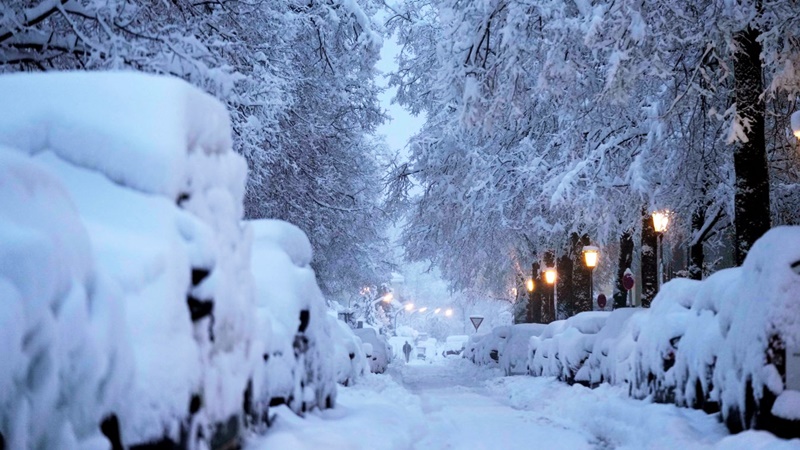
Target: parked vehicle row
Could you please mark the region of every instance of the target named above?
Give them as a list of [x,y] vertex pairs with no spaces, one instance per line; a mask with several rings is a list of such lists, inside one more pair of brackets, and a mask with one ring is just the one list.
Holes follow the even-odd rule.
[[[0,346],[5,361],[0,365],[0,443],[7,448],[236,448],[244,427],[269,423],[269,406],[284,402],[297,412],[334,406],[337,382],[352,383],[362,372],[364,357],[359,339],[330,318],[310,266],[311,248],[302,230],[278,221],[242,222],[246,164],[232,149],[228,112],[222,104],[181,80],[137,73],[85,73],[7,74],[0,77],[0,244]],[[330,358],[341,353],[349,360]]]
[[528,374],[535,376],[551,376],[566,382],[595,386],[603,382],[626,386],[631,396],[716,412],[733,432],[751,428],[765,429],[783,437],[800,437],[800,291],[800,227],[775,227],[755,243],[742,266],[719,271],[702,281],[675,279],[665,284],[649,308],[621,308],[610,313],[588,312],[548,324],[535,332],[530,324],[526,332],[530,334],[526,357],[522,358],[509,347],[514,328],[521,329],[522,325],[495,328],[491,333],[471,337],[464,356],[479,364],[494,364],[493,352],[497,352],[507,374],[517,373],[516,367],[527,364]]

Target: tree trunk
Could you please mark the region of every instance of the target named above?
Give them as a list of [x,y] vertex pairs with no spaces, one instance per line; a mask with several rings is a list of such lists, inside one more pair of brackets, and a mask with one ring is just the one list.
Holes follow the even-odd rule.
[[736,233],[735,247],[737,264],[741,265],[753,243],[770,228],[770,209],[769,178],[764,129],[765,103],[758,97],[763,93],[764,89],[760,57],[762,45],[757,41],[759,31],[749,27],[734,36],[738,48],[734,58],[734,84],[737,119],[746,137],[746,142],[735,143],[734,156],[735,182],[735,213],[734,222]]
[[633,235],[629,232],[625,232],[620,236],[619,253],[617,276],[614,287],[614,308],[621,308],[626,306],[628,291],[624,289],[622,282],[625,270],[632,267],[634,248]]
[[[554,292],[555,284],[551,285],[547,284],[542,274],[541,276],[542,280],[543,306],[542,310],[543,318],[542,323],[549,323],[555,320],[555,311],[553,303],[554,299]],[[544,269],[556,266],[555,265],[555,256],[553,252],[547,251],[543,257]]]
[[573,279],[573,314],[593,310],[593,305],[591,279],[591,274],[589,269],[585,264],[583,256],[583,247],[590,245],[589,235],[584,235],[580,236],[574,232],[571,238],[572,247],[573,269],[572,273]]
[[542,323],[543,292],[544,286],[542,282],[539,265],[538,263],[533,263],[531,269],[531,274],[534,281],[534,290],[530,298],[531,304],[531,323]]
[[692,236],[698,235],[695,243],[689,247],[689,260],[688,271],[690,279],[702,280],[703,272],[704,254],[703,243],[704,239],[700,238],[698,234],[702,232],[702,228],[705,223],[705,210],[701,207],[697,207],[694,211],[692,217]]
[[649,307],[657,292],[658,287],[657,272],[657,235],[654,228],[652,217],[643,210],[641,244],[641,276],[642,282],[641,301],[642,307]]
[[573,271],[574,267],[573,260],[572,251],[568,251],[558,259],[557,274],[557,292],[558,298],[557,305],[559,310],[556,315],[556,319],[563,317],[565,318],[570,317],[576,313],[576,305],[574,296],[575,292],[573,284]]

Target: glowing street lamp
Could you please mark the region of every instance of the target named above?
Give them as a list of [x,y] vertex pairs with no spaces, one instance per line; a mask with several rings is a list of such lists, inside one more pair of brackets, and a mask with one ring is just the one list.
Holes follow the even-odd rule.
[[556,269],[553,267],[545,269],[544,276],[545,282],[551,286],[550,291],[552,294],[553,320],[558,318],[557,296],[555,283],[556,283],[557,274]]
[[556,279],[557,273],[555,268],[547,268],[544,273],[545,277],[545,281],[549,284],[552,285],[555,283]]
[[526,281],[526,288],[528,292],[528,299],[527,318],[528,322],[532,323],[536,323],[541,321],[537,314],[534,295],[535,283],[533,277],[533,265],[532,267],[532,277]]
[[441,308],[437,308],[434,310],[434,314],[439,314],[440,311],[441,313]]
[[663,268],[661,250],[662,245],[663,233],[666,232],[669,222],[669,211],[656,211],[652,213],[654,229],[657,234],[657,269],[658,289],[659,291],[663,282]]
[[669,219],[669,215],[668,211],[657,211],[652,213],[653,222],[656,233],[664,233],[668,227]]
[[600,252],[598,247],[589,245],[591,246],[583,246],[583,254],[586,266],[590,269],[590,297],[593,303],[594,302],[593,287],[593,271],[597,265],[599,260],[599,256]]
[[599,258],[599,248],[595,246],[583,246],[583,254],[586,266],[591,269],[593,269],[597,266]]
[[448,308],[445,312],[445,316],[447,317],[451,317],[453,314],[453,310],[450,308]]
[[409,312],[413,310],[414,306],[414,304],[412,303],[408,303],[404,305],[404,307],[405,311]]
[[419,309],[418,308],[418,312],[423,313],[428,309],[427,307],[423,307]]
[[791,116],[791,124],[793,133],[796,138],[800,139],[800,111],[795,111]]

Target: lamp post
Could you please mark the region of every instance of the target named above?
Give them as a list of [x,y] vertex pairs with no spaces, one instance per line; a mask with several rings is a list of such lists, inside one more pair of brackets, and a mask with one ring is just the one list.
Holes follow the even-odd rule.
[[597,266],[599,258],[599,248],[595,246],[583,246],[583,252],[584,260],[587,267],[590,271],[590,298],[592,302],[594,302],[593,287],[593,269]]
[[405,312],[410,312],[414,309],[414,304],[412,303],[407,303],[400,309],[394,313],[393,318],[393,322],[394,334],[396,337],[397,333],[397,317],[400,313]]
[[551,290],[553,298],[553,320],[557,320],[558,313],[557,308],[557,298],[555,282],[557,277],[557,273],[555,268],[547,268],[544,272],[545,280],[547,284],[551,285]]
[[526,287],[529,295],[529,302],[528,306],[529,314],[528,318],[530,323],[537,323],[536,313],[534,305],[534,294],[535,284],[533,278],[529,278],[526,283]]
[[659,291],[663,282],[663,269],[661,251],[663,234],[668,227],[669,219],[668,211],[657,211],[652,213],[654,228],[657,235],[657,256],[656,254],[657,262],[657,288]]

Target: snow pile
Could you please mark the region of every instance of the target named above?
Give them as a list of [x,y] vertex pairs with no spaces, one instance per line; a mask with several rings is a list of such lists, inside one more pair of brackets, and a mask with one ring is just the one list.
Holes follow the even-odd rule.
[[[753,400],[749,395],[751,389],[760,410],[756,422],[757,426],[766,424],[758,423],[760,417],[769,416],[771,399],[783,393],[785,384],[780,371],[785,370],[787,349],[800,348],[800,239],[800,227],[778,227],[769,231],[753,245],[741,268],[728,270],[739,272],[737,282],[728,284],[718,282],[715,299],[719,307],[718,319],[725,344],[720,350],[714,373],[713,381],[720,391],[720,400],[723,417],[740,418],[746,427],[747,404]],[[780,412],[787,420],[800,416],[800,404],[794,403],[794,408],[782,408]]]
[[[316,282],[315,274],[310,265],[312,255],[310,243],[304,232],[292,224],[277,220],[256,220],[248,222],[253,230],[253,240],[251,265],[256,287],[258,330],[265,345],[255,374],[253,398],[255,411],[261,416],[271,406],[286,403],[295,413],[302,413],[314,407],[332,407],[336,399],[336,378],[334,333],[342,334],[343,330],[333,329],[335,324],[329,320],[324,298]],[[348,359],[355,342],[350,345],[343,343]]]
[[98,426],[103,419],[122,405],[132,367],[124,329],[117,326],[122,309],[118,291],[98,272],[91,256],[90,240],[69,194],[57,178],[29,158],[0,147],[0,290],[0,347],[4,359],[0,367],[0,433],[4,436],[6,448],[73,448],[80,446],[101,448],[106,444]]
[[[198,180],[189,163],[190,156],[198,153],[231,155],[231,132],[228,112],[221,103],[179,79],[128,72],[52,72],[48,73],[4,75],[2,81],[2,98],[4,107],[0,112],[0,144],[32,154],[47,150],[52,151],[67,162],[102,173],[118,184],[142,191],[177,199],[180,194],[189,191]],[[241,180],[230,179],[227,187],[234,192],[242,189]],[[229,157],[224,160],[235,161],[236,170],[243,170],[243,165],[239,158]]]
[[[595,386],[602,382],[624,385],[632,396],[697,408],[712,412],[719,410],[730,429],[764,428],[785,436],[797,436],[796,422],[800,416],[800,405],[794,380],[800,377],[794,358],[800,345],[800,244],[800,227],[779,227],[771,230],[755,243],[742,266],[717,272],[704,281],[677,279],[665,284],[649,309],[621,309],[610,313],[582,313],[567,320],[550,323],[539,336],[530,337],[528,366],[531,374],[553,376],[565,381]],[[474,344],[477,363],[482,361],[477,350],[488,337]]]
[[[74,226],[64,230],[51,258],[60,258],[59,267],[69,267],[76,279],[89,279],[82,289],[91,300],[89,311],[103,318],[96,327],[91,326],[92,314],[71,324],[68,333],[76,339],[75,346],[121,364],[130,359],[131,382],[108,411],[117,417],[122,441],[125,445],[165,439],[188,446],[199,434],[208,437],[237,426],[253,356],[252,281],[248,270],[250,245],[248,231],[240,226],[246,167],[243,159],[230,150],[230,129],[226,110],[217,101],[180,80],[129,73],[52,73],[0,77],[0,99],[5,107],[0,114],[0,141],[40,170],[61,181],[71,202],[52,201],[48,203],[75,203]],[[69,375],[91,380],[111,369],[73,351]],[[51,265],[38,265],[16,282],[22,286],[39,286],[41,279],[68,278]],[[85,420],[98,424],[93,409],[101,402],[77,395],[67,395],[60,401],[72,408],[87,411]],[[60,253],[64,242],[81,242],[81,236],[89,236],[81,252]],[[114,331],[113,339],[79,337],[84,330],[100,333],[104,327]],[[113,347],[131,345],[128,358],[114,356]],[[38,352],[61,352],[42,338]],[[47,303],[47,292],[32,292],[40,306]],[[42,371],[50,373],[57,368],[42,358]],[[40,245],[32,241],[21,245],[31,254]],[[26,242],[4,237],[3,248],[8,249],[11,242]],[[35,400],[32,412],[49,407]],[[80,309],[67,308],[63,311],[78,315]],[[48,390],[59,390],[59,383],[50,383]],[[53,222],[61,228],[66,219]],[[61,387],[69,386],[60,376]],[[80,302],[80,293],[71,301]]]
[[633,318],[628,329],[635,349],[627,364],[616,369],[626,372],[631,394],[641,397],[653,395],[656,400],[712,411],[720,409],[722,417],[732,430],[754,427],[770,429],[779,434],[790,434],[791,421],[800,417],[800,404],[787,400],[775,401],[785,393],[787,372],[787,349],[797,348],[800,338],[800,276],[794,268],[800,265],[800,247],[789,243],[800,243],[800,227],[779,227],[769,231],[754,244],[742,266],[717,272],[702,282],[678,279],[665,284],[654,301],[650,310]]

